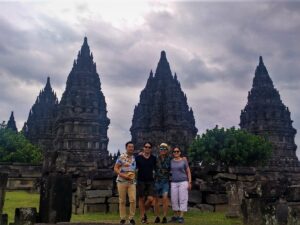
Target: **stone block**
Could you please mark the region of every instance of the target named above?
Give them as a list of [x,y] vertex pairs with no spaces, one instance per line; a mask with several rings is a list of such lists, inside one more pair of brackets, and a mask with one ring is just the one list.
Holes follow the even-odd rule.
[[14,225],[33,225],[35,224],[37,220],[37,216],[38,216],[36,208],[16,208],[15,213],[15,218]]
[[228,204],[219,204],[215,205],[215,212],[227,212],[228,210],[228,206],[229,208]]
[[90,190],[86,191],[86,197],[89,198],[105,197],[111,197],[112,195],[112,190]]
[[203,212],[214,212],[214,206],[213,205],[205,204],[197,204],[196,207],[198,208]]
[[7,183],[8,178],[8,174],[6,173],[0,173],[0,215],[2,214],[5,198],[5,194]]
[[239,175],[237,179],[240,181],[247,182],[251,182],[255,181],[256,177],[252,175]]
[[235,174],[250,175],[255,175],[256,173],[256,168],[254,167],[229,167],[228,172],[229,170],[229,173]]
[[237,178],[238,177],[234,174],[226,173],[219,173],[213,177],[213,179],[217,179],[230,180],[236,180]]
[[94,212],[107,212],[107,205],[105,204],[86,204],[84,207],[84,211],[85,213]]
[[109,198],[108,198],[107,202],[110,203],[114,203],[118,204],[119,202],[119,198],[117,197],[111,197]]
[[228,203],[228,199],[226,194],[207,194],[206,197],[206,202],[209,204],[226,204]]
[[8,215],[6,214],[0,214],[0,225],[8,225]]
[[69,222],[71,218],[72,210],[72,179],[70,175],[63,175],[54,173],[42,179],[40,199],[40,210],[39,208],[40,220],[42,222],[50,223],[65,222]]
[[189,197],[188,202],[194,204],[198,204],[202,203],[202,193],[198,190],[192,190],[190,191],[189,192]]
[[86,204],[94,204],[101,203],[105,203],[106,199],[107,198],[102,198],[98,197],[100,198],[86,198],[85,201]]
[[287,201],[292,202],[299,202],[300,200],[300,185],[291,185],[293,186],[289,186],[287,192]]
[[108,205],[108,212],[111,213],[118,212],[119,210],[119,204],[111,203]]
[[93,180],[91,183],[91,189],[102,190],[111,190],[113,187],[113,180]]

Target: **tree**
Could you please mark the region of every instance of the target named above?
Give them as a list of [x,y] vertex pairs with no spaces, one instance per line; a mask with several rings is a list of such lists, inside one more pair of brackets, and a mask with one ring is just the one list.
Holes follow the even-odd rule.
[[0,162],[11,162],[34,163],[40,163],[42,160],[42,154],[40,149],[29,142],[22,133],[16,133],[9,129],[2,127],[0,129]]
[[228,166],[252,166],[265,165],[268,160],[271,156],[272,152],[272,144],[263,137],[251,134],[245,131],[240,129],[236,129],[233,127],[228,129],[220,128],[216,126],[213,130],[208,130],[201,136],[198,135],[191,145],[189,149],[189,155],[191,160],[201,162],[201,161],[205,164],[218,164]]

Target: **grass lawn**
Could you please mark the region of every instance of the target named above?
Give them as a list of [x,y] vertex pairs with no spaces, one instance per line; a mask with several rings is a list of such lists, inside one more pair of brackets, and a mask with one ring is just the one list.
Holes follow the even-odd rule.
[[[26,207],[36,207],[38,210],[39,200],[39,194],[34,194],[21,191],[15,191],[13,192],[6,192],[6,197],[4,207],[4,213],[7,213],[9,218],[9,222],[12,222],[14,219],[14,214],[15,208]],[[224,213],[194,212],[188,212],[185,216],[185,224],[188,225],[242,225],[241,220],[231,219],[227,219]],[[88,213],[90,214],[78,215],[72,215],[71,222],[96,222],[103,221],[119,223],[119,217],[117,213],[112,213],[108,214],[104,213]],[[149,215],[149,222],[153,222],[155,218],[151,212]],[[139,215],[136,216],[136,221],[139,222]]]

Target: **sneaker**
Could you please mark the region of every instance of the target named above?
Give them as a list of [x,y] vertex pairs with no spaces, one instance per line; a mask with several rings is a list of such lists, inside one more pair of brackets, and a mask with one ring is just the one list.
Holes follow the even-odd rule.
[[132,219],[128,222],[130,222],[130,225],[135,225],[136,224],[134,219]]
[[121,225],[125,224],[126,222],[127,221],[122,219],[120,222]]
[[141,221],[141,223],[146,223],[147,224],[148,223],[147,219],[147,215],[145,213]]
[[154,222],[155,223],[160,223],[160,217],[157,216]]
[[163,216],[162,223],[167,223],[167,219],[168,218],[164,217]]
[[178,217],[176,216],[172,216],[169,222],[172,223],[176,223],[178,221]]
[[178,219],[178,223],[184,223],[184,218],[183,217],[179,217]]

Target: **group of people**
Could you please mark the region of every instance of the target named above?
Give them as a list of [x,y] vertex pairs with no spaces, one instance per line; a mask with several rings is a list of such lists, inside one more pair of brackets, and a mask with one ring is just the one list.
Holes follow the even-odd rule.
[[[136,196],[138,197],[138,201],[141,219],[141,223],[149,223],[146,212],[154,205],[154,212],[156,217],[154,223],[162,223],[173,222],[184,223],[184,214],[187,210],[188,198],[188,192],[191,188],[192,181],[191,174],[187,159],[181,156],[181,151],[179,147],[175,147],[171,152],[169,146],[165,143],[160,144],[159,149],[159,153],[157,157],[152,154],[152,143],[148,142],[144,143],[143,149],[136,157],[134,154],[134,144],[128,141],[125,146],[127,151],[120,155],[115,163],[114,170],[117,175],[117,187],[119,195],[119,210],[121,219],[120,224],[125,224],[127,219],[126,206],[126,198],[127,194],[130,203],[128,219],[131,225],[135,225]],[[171,203],[174,214],[168,222],[167,215],[169,203],[169,191],[171,188]],[[162,221],[160,217],[160,198],[162,198]]]

